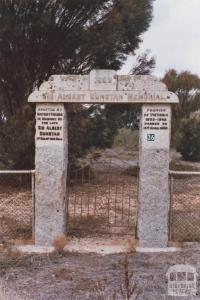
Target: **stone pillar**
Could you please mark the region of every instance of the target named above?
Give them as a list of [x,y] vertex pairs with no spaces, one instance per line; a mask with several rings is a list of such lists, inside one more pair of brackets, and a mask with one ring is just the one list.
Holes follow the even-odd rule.
[[36,144],[35,163],[36,176],[35,189],[35,196],[36,200],[35,207],[35,245],[50,246],[57,237],[66,233],[66,189],[68,152],[67,135],[67,112],[64,104],[52,103],[37,103],[36,108],[36,135],[35,140]]
[[140,156],[139,161],[140,165],[139,188],[138,218],[137,222],[138,248],[163,248],[167,247],[168,239],[168,221],[170,197],[168,180],[169,164],[170,139],[171,125],[171,108],[169,104],[144,104],[142,107],[142,115],[140,127]]

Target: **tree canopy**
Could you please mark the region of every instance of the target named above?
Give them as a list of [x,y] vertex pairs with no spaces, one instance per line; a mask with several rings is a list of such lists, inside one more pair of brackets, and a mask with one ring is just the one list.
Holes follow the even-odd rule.
[[36,85],[37,87],[52,74],[79,74],[88,73],[90,69],[94,68],[119,69],[123,63],[127,55],[134,52],[138,47],[141,38],[141,34],[148,29],[152,16],[152,0],[51,0],[0,0],[0,95],[0,109],[2,118],[11,116],[15,114],[17,109],[21,107],[26,101],[28,96]]
[[179,104],[175,105],[173,113],[174,113],[174,118],[176,119],[177,123],[179,119],[185,117],[189,117],[191,112],[193,112],[200,108],[200,78],[195,74],[190,73],[192,72],[187,71],[183,71],[179,73],[175,70],[173,69],[169,69],[171,70],[167,71],[163,79],[163,81],[167,86],[169,90],[177,94],[177,95],[179,99]]
[[197,75],[192,73],[188,71],[177,72],[176,70],[172,69],[167,71],[163,79],[169,90],[177,94],[179,99],[179,103],[172,106],[172,143],[176,148],[182,155],[184,159],[189,160],[198,161],[200,158],[198,152],[200,148],[200,136],[199,132],[200,124],[199,120],[196,118],[194,113],[200,109],[200,79]]
[[[141,35],[148,29],[152,16],[152,0],[28,0],[0,0],[0,125],[0,162],[7,162],[8,167],[22,168],[33,167],[34,147],[34,109],[27,104],[28,95],[52,74],[84,74],[95,68],[102,68],[118,70],[122,65],[128,54],[133,54],[138,47],[141,40]],[[69,134],[70,144],[70,153],[77,155],[82,153],[83,148],[86,149],[92,146],[107,146],[112,143],[112,139],[117,127],[117,116],[122,109],[116,109],[116,114],[111,113],[113,107],[109,106],[105,109],[100,106],[91,106],[87,108],[80,105],[68,105],[70,123]]]
[[[0,161],[7,162],[8,167],[22,168],[27,167],[33,167],[34,139],[34,110],[27,103],[28,95],[52,74],[84,74],[95,68],[102,68],[118,70],[122,65],[128,54],[133,54],[138,47],[141,40],[141,35],[148,29],[152,16],[152,0],[28,0],[0,0],[0,125]],[[99,106],[86,107],[69,105],[68,109],[70,122],[69,136],[70,140],[70,153],[81,153],[83,148],[87,148],[93,145],[98,146],[108,146],[112,141],[113,134],[116,130],[116,120],[109,106],[105,111]],[[24,155],[25,151],[29,153],[28,156]],[[76,135],[73,134],[76,129]]]

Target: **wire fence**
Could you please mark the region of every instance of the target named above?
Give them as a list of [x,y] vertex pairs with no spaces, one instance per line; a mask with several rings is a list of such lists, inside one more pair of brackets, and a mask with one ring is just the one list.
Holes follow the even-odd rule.
[[170,186],[171,194],[170,217],[170,240],[175,241],[196,241],[200,242],[200,172],[192,172],[170,171]]
[[15,170],[6,170],[4,171],[0,171],[0,242],[4,241],[8,239],[21,239],[25,238],[31,239],[34,235],[34,219],[35,215],[34,211],[35,203],[34,195],[35,183],[34,170],[13,171]]
[[[132,234],[136,233],[137,206],[138,188],[138,169],[122,163],[120,166],[111,161],[103,163],[94,162],[79,168],[69,167],[67,184],[68,188],[68,208],[66,215],[69,234],[85,234],[118,233],[128,233]],[[0,171],[0,242],[8,239],[34,238],[35,202],[35,174],[34,170],[28,170],[26,171]],[[182,172],[170,171],[169,178],[171,196],[171,200],[169,214],[169,239],[173,241],[200,241],[200,172]]]

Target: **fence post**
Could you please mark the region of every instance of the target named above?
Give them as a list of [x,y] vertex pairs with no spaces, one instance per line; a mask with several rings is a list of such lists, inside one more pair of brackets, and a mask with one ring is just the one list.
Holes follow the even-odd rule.
[[32,196],[32,239],[35,240],[35,172],[33,171],[31,171],[31,180]]
[[172,238],[172,224],[173,220],[172,222],[173,218],[173,193],[174,183],[174,179],[173,174],[169,174],[170,180],[170,200],[169,215],[169,239],[171,242]]

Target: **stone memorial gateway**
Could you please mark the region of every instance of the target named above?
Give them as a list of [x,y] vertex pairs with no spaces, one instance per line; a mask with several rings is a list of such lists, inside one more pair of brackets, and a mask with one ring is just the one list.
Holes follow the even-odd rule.
[[39,246],[50,246],[57,237],[66,233],[66,193],[66,186],[68,155],[67,122],[67,103],[142,103],[142,113],[140,127],[140,138],[139,161],[140,170],[139,179],[139,198],[137,220],[138,250],[153,248],[154,249],[162,249],[167,247],[168,237],[169,188],[168,182],[170,139],[171,113],[171,104],[179,102],[177,96],[167,90],[166,86],[153,76],[118,75],[112,70],[94,70],[88,75],[55,75],[41,85],[38,91],[34,91],[29,98],[29,102],[36,103],[36,135],[35,139],[36,145],[35,164],[36,170],[35,195],[36,199],[35,210],[35,244]]

